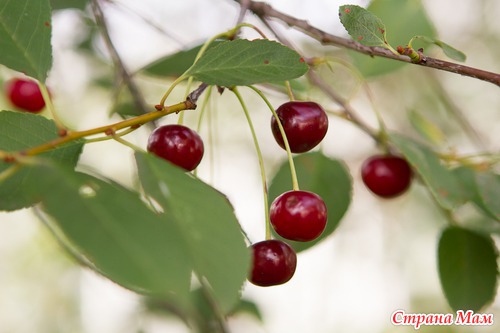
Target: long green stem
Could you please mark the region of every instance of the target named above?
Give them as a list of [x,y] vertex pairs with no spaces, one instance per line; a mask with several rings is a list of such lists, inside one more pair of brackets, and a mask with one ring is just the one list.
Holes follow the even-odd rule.
[[266,177],[264,162],[261,150],[259,145],[254,126],[247,108],[245,103],[242,97],[237,88],[233,88],[232,91],[236,96],[241,105],[248,123],[252,136],[254,144],[258,157],[261,175],[262,186],[263,190],[264,205],[266,228],[266,240],[271,239],[271,227],[269,214],[268,203],[268,193]]
[[290,168],[292,180],[292,186],[293,190],[297,191],[300,189],[298,181],[292,153],[290,147],[287,137],[282,124],[274,108],[269,101],[261,91],[253,86],[247,86],[254,91],[262,98],[269,108],[276,120],[281,134],[282,135],[287,155]]
[[44,82],[39,82],[38,84],[43,98],[46,106],[54,121],[58,129],[65,132],[66,130],[66,126],[62,123],[58,117],[54,106],[49,92],[47,87]]
[[165,92],[165,93],[160,101],[160,105],[162,109],[163,108],[165,104],[166,100],[175,87],[181,82],[187,78],[188,77],[184,74],[180,76],[170,85],[169,89]]

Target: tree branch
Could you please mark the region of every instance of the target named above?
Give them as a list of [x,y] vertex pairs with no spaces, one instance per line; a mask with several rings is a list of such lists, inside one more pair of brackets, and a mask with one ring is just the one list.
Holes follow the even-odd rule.
[[91,0],[91,6],[97,25],[100,29],[105,44],[109,52],[114,65],[118,72],[118,73],[125,84],[131,95],[135,106],[144,114],[148,112],[149,110],[139,90],[125,66],[119,54],[113,44],[110,37],[108,29],[99,0]]
[[[418,65],[441,70],[474,78],[492,83],[500,87],[500,74],[495,73],[438,59],[425,56],[417,63],[412,62],[408,56],[398,55],[383,47],[372,47],[363,45],[351,39],[344,38],[330,34],[311,25],[307,21],[296,18],[276,10],[271,6],[265,3],[251,0],[244,4],[258,16],[264,18],[273,18],[278,19],[290,26],[299,30],[311,37],[326,45],[333,45],[353,50],[368,55],[381,57]],[[241,4],[244,0],[233,0]]]

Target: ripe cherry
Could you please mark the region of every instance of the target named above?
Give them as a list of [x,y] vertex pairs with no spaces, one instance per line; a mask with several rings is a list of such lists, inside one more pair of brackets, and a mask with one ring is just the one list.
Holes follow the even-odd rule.
[[194,170],[200,163],[204,153],[204,148],[203,141],[197,133],[187,127],[180,125],[166,125],[157,128],[152,132],[148,140],[147,150],[160,157],[188,171]]
[[251,246],[253,253],[253,264],[251,273],[249,277],[249,281],[254,284],[260,286],[271,286],[285,283],[291,279],[295,272],[297,260],[295,251],[287,244],[279,240],[266,240],[254,244]]
[[[284,129],[290,148],[293,153],[302,153],[310,150],[319,144],[325,136],[328,129],[328,118],[325,112],[320,105],[314,102],[296,101],[293,101],[282,104],[276,111],[276,112]],[[285,150],[285,145],[275,117],[271,118],[271,128],[275,139],[280,146]]]
[[297,241],[310,241],[319,237],[326,227],[327,219],[327,208],[321,197],[314,193],[305,191],[289,191],[282,194],[275,199],[271,205],[270,210],[270,220],[273,227],[277,234],[286,239]]
[[26,79],[16,78],[6,83],[6,93],[9,99],[13,105],[25,111],[33,113],[39,113],[45,106],[45,102],[42,95],[38,85],[35,81]]
[[400,157],[391,155],[377,155],[371,157],[364,162],[361,169],[362,179],[365,185],[375,194],[381,197],[388,198],[395,197],[403,193],[409,188],[413,174],[411,168],[406,160]]

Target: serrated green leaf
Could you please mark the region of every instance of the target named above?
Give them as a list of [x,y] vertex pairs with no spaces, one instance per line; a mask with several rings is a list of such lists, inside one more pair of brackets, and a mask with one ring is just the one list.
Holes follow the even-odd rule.
[[99,271],[114,281],[132,290],[157,296],[175,296],[180,300],[187,300],[191,278],[191,268],[188,251],[183,245],[178,231],[168,215],[155,213],[142,201],[140,195],[116,183],[101,180],[92,176],[50,163],[28,167],[39,176],[38,181],[31,184],[33,193],[40,197],[43,210],[51,217],[58,228],[73,245],[78,249],[96,266]]
[[[311,191],[321,196],[327,207],[328,213],[328,217],[326,229],[320,237],[313,241],[309,242],[298,242],[286,240],[296,251],[302,251],[308,249],[329,236],[334,232],[348,208],[351,200],[352,192],[352,180],[346,165],[341,161],[329,158],[318,152],[298,155],[294,157],[294,161],[301,190]],[[287,191],[291,190],[291,175],[288,163],[283,163],[277,173],[272,180],[269,189],[269,197],[270,203],[278,196]],[[281,239],[282,238],[273,231],[275,237]]]
[[409,118],[410,122],[416,131],[424,138],[434,144],[439,145],[445,143],[445,136],[441,130],[433,123],[426,118],[420,113],[414,110],[409,111]]
[[3,0],[0,6],[0,63],[12,69],[23,73],[44,82],[52,63],[51,34],[52,29],[51,24],[51,12],[50,5],[48,0],[40,0],[36,1],[28,0]]
[[[152,75],[166,77],[177,77],[181,75],[190,68],[193,64],[198,53],[203,45],[203,44],[195,46],[189,49],[183,50],[159,59],[148,65],[142,69],[146,73]],[[212,48],[220,43],[220,41],[215,41],[209,45],[208,49]]]
[[294,79],[303,75],[307,72],[308,66],[297,52],[279,43],[267,40],[254,40],[252,41],[240,39],[232,41],[225,41],[206,51],[187,73],[196,79],[211,85],[228,86],[248,85],[267,82],[275,82]]
[[462,192],[462,188],[459,183],[453,172],[441,164],[439,157],[429,148],[413,140],[393,133],[390,137],[390,141],[398,148],[414,169],[422,178],[427,185],[438,202],[446,209],[453,209],[466,202],[466,195]]
[[382,46],[386,47],[388,45],[386,37],[386,27],[378,17],[366,9],[356,5],[344,5],[339,7],[339,14],[340,20],[346,30],[353,39],[364,45],[371,46]]
[[250,254],[245,242],[239,225],[231,205],[225,196],[208,185],[186,173],[181,169],[150,154],[136,153],[136,158],[140,179],[145,190],[151,196],[167,211],[171,214],[184,242],[189,249],[192,257],[195,272],[198,277],[206,280],[211,288],[209,291],[222,311],[227,314],[239,299],[241,287],[246,280],[250,265]]
[[478,311],[490,302],[494,300],[496,291],[498,269],[497,262],[497,252],[493,240],[489,237],[464,229],[456,227],[449,227],[443,231],[439,241],[438,252],[438,264],[440,281],[445,295],[451,307],[455,310],[469,310]]
[[[392,46],[402,45],[406,45],[411,38],[417,34],[429,36],[435,36],[435,29],[426,12],[421,0],[404,1],[398,0],[373,0],[367,8],[367,10],[377,16],[384,24],[389,35]],[[372,77],[387,74],[397,70],[407,65],[406,63],[378,57],[371,57],[354,51],[350,53],[357,69],[366,77]]]
[[500,175],[487,172],[476,172],[474,177],[476,188],[476,192],[477,194],[473,202],[488,216],[500,222]]
[[[36,146],[57,138],[58,136],[58,131],[54,122],[39,115],[7,111],[0,111],[0,150],[9,152],[13,152]],[[34,205],[37,201],[26,192],[25,185],[38,182],[38,176],[30,173],[29,169],[22,169],[13,175],[0,183],[0,210],[12,211]],[[40,155],[66,165],[73,168],[76,164],[83,148],[83,143],[79,141],[65,145]],[[13,165],[0,160],[0,172],[4,171]]]
[[457,61],[464,62],[466,59],[466,55],[462,52],[458,50],[446,43],[437,39],[431,37],[423,36],[415,36],[414,39],[422,39],[424,42],[432,44],[439,46],[448,57],[452,59]]

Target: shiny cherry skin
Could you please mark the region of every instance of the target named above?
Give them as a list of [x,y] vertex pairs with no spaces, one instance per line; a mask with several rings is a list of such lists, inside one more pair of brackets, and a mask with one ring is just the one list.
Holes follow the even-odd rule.
[[20,78],[16,78],[7,82],[5,88],[7,96],[11,103],[18,108],[31,113],[40,113],[45,106],[45,102],[42,95],[38,85],[36,81],[25,79]]
[[148,140],[147,149],[150,152],[188,171],[194,170],[200,163],[204,153],[204,148],[203,141],[197,133],[189,128],[182,125],[166,125],[157,128],[152,132]]
[[297,261],[297,257],[295,251],[287,244],[279,240],[266,240],[253,244],[251,247],[253,254],[253,261],[251,274],[248,279],[252,283],[258,286],[271,286],[283,284],[289,281],[295,273]]
[[306,191],[289,191],[282,194],[275,199],[271,205],[270,210],[270,220],[273,227],[277,234],[286,239],[297,241],[311,241],[319,237],[325,229],[327,221],[327,208],[321,197],[314,193]]
[[378,196],[385,198],[390,198],[398,196],[404,193],[410,186],[413,174],[412,170],[408,163],[405,159],[398,156],[388,155],[375,155],[366,160],[363,164],[361,170],[362,180],[369,190]]
[[[328,118],[325,112],[321,106],[315,102],[303,101],[293,101],[282,104],[276,111],[278,116],[286,134],[290,148],[293,153],[301,153],[309,151],[319,144],[326,135],[328,128]],[[285,150],[285,145],[276,118],[272,116],[271,123],[272,132],[277,143]]]

